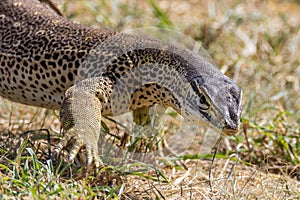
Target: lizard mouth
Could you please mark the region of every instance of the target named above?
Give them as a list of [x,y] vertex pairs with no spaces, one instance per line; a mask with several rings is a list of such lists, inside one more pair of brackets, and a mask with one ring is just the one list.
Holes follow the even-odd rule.
[[[229,136],[233,135],[237,133],[239,129],[239,116],[234,119],[228,119],[219,113],[221,113],[222,112],[217,112],[214,114],[202,111],[203,110],[198,109],[194,106],[191,106],[192,109],[189,110],[190,116],[189,114],[189,118],[193,119],[190,121],[198,121],[200,118],[199,125],[203,125],[205,124],[209,126],[211,128],[217,131],[223,135],[225,136]],[[199,117],[199,113],[201,114]]]
[[223,128],[222,129],[222,134],[225,135],[230,136],[236,134],[238,132],[240,124],[239,121],[240,123],[240,118],[241,112],[238,112],[238,114],[234,114],[234,112],[231,112],[231,114],[229,114],[230,117],[225,118],[225,123]]
[[229,136],[233,135],[237,133],[239,129],[239,125],[238,121],[234,121],[230,120],[231,121],[225,121],[225,125],[222,129],[222,134],[228,136]]
[[226,127],[225,126],[222,130],[222,135],[229,136],[231,136],[237,133],[238,131],[238,129],[234,129]]

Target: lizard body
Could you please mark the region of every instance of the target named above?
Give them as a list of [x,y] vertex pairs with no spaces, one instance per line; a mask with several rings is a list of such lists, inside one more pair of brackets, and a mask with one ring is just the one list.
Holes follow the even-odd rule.
[[143,115],[146,119],[150,105],[160,104],[166,107],[170,106],[185,117],[200,121],[222,130],[224,134],[233,134],[237,131],[242,108],[241,103],[241,90],[233,81],[224,75],[208,61],[191,51],[149,37],[118,33],[107,30],[91,28],[69,21],[63,17],[55,10],[49,10],[36,0],[4,0],[0,5],[0,95],[8,99],[25,104],[60,110],[61,121],[64,132],[64,139],[56,146],[56,153],[73,141],[70,156],[71,161],[83,146],[87,149],[88,165],[95,161],[97,167],[101,162],[98,155],[97,144],[101,128],[100,124],[102,116],[122,114],[129,111],[133,111],[135,122],[141,123],[137,116]]

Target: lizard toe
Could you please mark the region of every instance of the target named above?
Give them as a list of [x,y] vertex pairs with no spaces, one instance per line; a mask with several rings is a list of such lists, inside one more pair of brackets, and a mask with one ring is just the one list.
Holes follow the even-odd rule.
[[52,154],[52,158],[56,158],[60,155],[62,151],[68,144],[70,140],[70,136],[69,135],[65,135],[62,139],[55,147]]
[[91,165],[94,164],[96,169],[97,169],[104,165],[103,164],[99,156],[97,147],[89,147],[91,148],[87,148],[87,166],[89,169]]
[[94,158],[93,157],[91,149],[87,149],[86,156],[87,154],[87,168],[89,168],[93,162]]
[[72,162],[83,147],[84,145],[84,144],[83,140],[78,138],[74,138],[74,142],[71,148],[69,155],[69,161]]
[[93,157],[94,157],[95,168],[98,169],[104,166],[104,165],[101,159],[98,154],[98,149],[96,154],[95,150],[94,153]]

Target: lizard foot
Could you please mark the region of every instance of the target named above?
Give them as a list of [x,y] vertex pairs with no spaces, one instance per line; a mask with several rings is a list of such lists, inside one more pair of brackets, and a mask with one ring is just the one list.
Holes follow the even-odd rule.
[[98,149],[97,140],[93,139],[92,137],[88,137],[86,131],[82,130],[80,131],[73,129],[69,129],[62,139],[56,146],[52,155],[52,159],[58,157],[65,148],[70,147],[69,158],[69,162],[73,162],[75,158],[81,151],[81,150],[85,148],[87,161],[86,162],[87,169],[88,169],[94,164],[96,169],[98,169],[103,166],[104,166],[100,158],[98,153]]

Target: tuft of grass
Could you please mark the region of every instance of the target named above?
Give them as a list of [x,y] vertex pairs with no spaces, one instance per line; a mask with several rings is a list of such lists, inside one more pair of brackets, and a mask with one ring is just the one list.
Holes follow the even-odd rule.
[[[277,114],[266,123],[264,124],[259,124],[255,121],[247,119],[243,119],[244,132],[247,136],[247,151],[242,153],[244,160],[248,160],[248,162],[259,165],[267,165],[269,170],[278,173],[286,173],[293,177],[300,180],[300,170],[297,166],[299,165],[300,153],[299,149],[300,139],[299,135],[300,131],[300,127],[298,125],[299,116],[289,112],[277,110]],[[248,135],[250,131],[252,135]]]
[[157,3],[156,0],[148,0],[148,2],[151,7],[153,11],[154,16],[159,19],[159,22],[158,27],[165,28],[173,28],[173,26],[172,22],[167,13],[163,11]]

